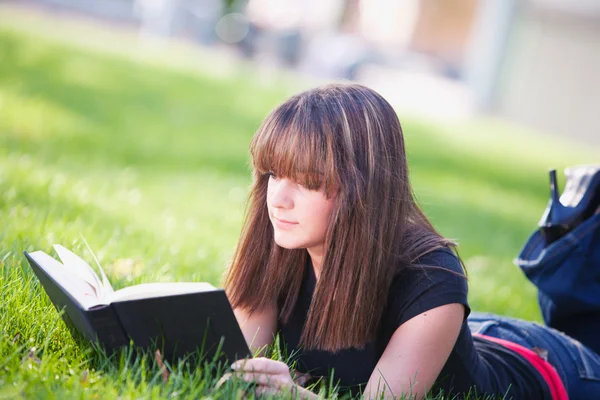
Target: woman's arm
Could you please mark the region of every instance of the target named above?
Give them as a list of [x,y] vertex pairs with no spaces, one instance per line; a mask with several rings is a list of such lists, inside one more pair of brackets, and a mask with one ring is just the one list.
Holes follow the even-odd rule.
[[[301,399],[315,399],[319,397],[303,387],[304,382],[309,379],[308,374],[302,374],[295,371],[291,372],[285,363],[265,358],[261,351],[256,358],[239,360],[233,365],[238,365],[242,370],[247,367],[247,371],[251,373],[242,374],[242,378],[251,382],[259,378],[258,383],[262,379],[267,381],[260,385],[257,390],[258,394],[278,393],[282,391],[291,391]],[[251,314],[239,307],[233,310],[248,346],[253,354],[268,345],[272,344],[277,327],[277,307],[273,306]],[[227,373],[222,380],[230,379],[231,374]]]
[[397,398],[403,394],[409,398],[422,399],[431,388],[448,358],[458,337],[465,314],[465,306],[456,303],[441,306],[422,313],[409,320],[396,329],[370,377],[364,393],[365,398],[380,398],[385,388],[385,398]]
[[246,311],[240,308],[236,308],[233,310],[244,337],[253,355],[257,350],[262,349],[267,345],[272,344],[277,327],[277,307],[274,305],[250,314]]
[[260,395],[267,394],[274,395],[280,397],[287,394],[295,399],[303,399],[312,400],[321,399],[320,396],[303,387],[295,382],[290,373],[289,367],[283,362],[261,357],[239,360],[232,364],[231,368],[235,371],[234,374],[238,377],[249,382],[253,382],[257,384],[256,393]]

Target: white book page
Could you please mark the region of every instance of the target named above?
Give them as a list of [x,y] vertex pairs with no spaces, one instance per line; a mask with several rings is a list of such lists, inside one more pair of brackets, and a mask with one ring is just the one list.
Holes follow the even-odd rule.
[[68,268],[52,257],[42,251],[37,251],[29,254],[36,263],[65,291],[69,293],[84,309],[88,309],[99,304],[99,300],[96,294],[95,288],[88,282],[80,278],[77,274],[73,274],[71,268]]
[[103,299],[110,293],[114,291],[100,265],[98,264],[102,278],[102,280],[87,262],[71,251],[60,245],[56,244],[55,243],[54,248],[64,265],[72,269],[74,273],[95,287],[98,298]]
[[97,266],[99,268],[102,280],[103,298],[107,296],[109,294],[114,292],[114,290],[111,285],[107,278],[107,277],[96,256],[87,242],[83,236],[82,235],[82,240],[83,240],[86,246],[92,255]]
[[182,294],[211,291],[216,290],[214,286],[205,282],[172,282],[168,283],[148,283],[131,286],[116,291],[108,296],[107,300],[110,302],[141,299],[159,297]]
[[98,276],[88,263],[72,252],[61,245],[56,244],[53,246],[64,266],[69,269],[70,273],[75,275],[89,284],[95,289],[97,298],[103,298],[102,284]]

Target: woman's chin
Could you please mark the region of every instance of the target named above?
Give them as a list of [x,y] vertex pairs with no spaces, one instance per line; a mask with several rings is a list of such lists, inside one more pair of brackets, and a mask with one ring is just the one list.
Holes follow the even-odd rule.
[[302,248],[303,246],[297,242],[293,240],[287,240],[284,238],[279,238],[275,237],[275,243],[279,246],[283,248],[291,250],[294,249]]

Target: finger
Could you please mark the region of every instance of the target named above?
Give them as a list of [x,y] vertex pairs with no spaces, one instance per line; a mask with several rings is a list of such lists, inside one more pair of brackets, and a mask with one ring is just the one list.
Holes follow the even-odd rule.
[[254,382],[260,385],[273,387],[280,388],[291,385],[291,382],[289,382],[283,377],[279,375],[275,375],[253,372],[245,372],[243,373],[236,373],[235,375],[247,382]]
[[255,390],[256,394],[261,395],[276,395],[280,393],[281,392],[277,389],[269,386],[262,385],[258,385]]
[[296,383],[301,386],[304,386],[311,378],[310,374],[306,373],[308,374],[300,374],[298,375],[293,379],[295,383]]
[[312,378],[311,377],[309,373],[303,373],[295,369],[291,369],[293,370],[290,370],[290,375],[292,378],[292,380],[298,384],[303,385],[308,381]]
[[239,360],[232,364],[231,368],[238,371],[260,372],[268,374],[275,374],[288,373],[289,369],[287,365],[283,362],[277,361],[262,357],[258,358]]

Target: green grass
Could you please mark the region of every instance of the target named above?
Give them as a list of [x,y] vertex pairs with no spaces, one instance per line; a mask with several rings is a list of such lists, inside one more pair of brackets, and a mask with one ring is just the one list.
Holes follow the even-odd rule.
[[[208,281],[218,286],[240,230],[249,179],[247,146],[265,113],[289,95],[292,84],[266,87],[254,81],[252,70],[238,69],[227,77],[212,75],[219,67],[195,69],[186,58],[144,55],[126,42],[91,50],[81,47],[82,37],[71,39],[43,39],[52,29],[48,21],[35,27],[13,21],[13,26],[0,26],[0,326],[0,397],[80,398],[241,397],[240,384],[214,392],[214,380],[202,369],[186,371],[184,366],[175,366],[168,383],[162,383],[160,372],[153,360],[122,356],[110,362],[83,343],[74,341],[26,263],[21,252],[40,249],[49,252],[56,242],[87,255],[80,236],[84,236],[96,252],[115,288],[152,281]],[[583,149],[494,121],[484,120],[461,124],[403,120],[414,188],[425,210],[443,234],[457,239],[470,276],[470,301],[473,309],[539,320],[534,288],[511,263],[539,219],[547,200],[546,168],[593,161],[594,149]],[[37,358],[25,357],[33,347]]]

